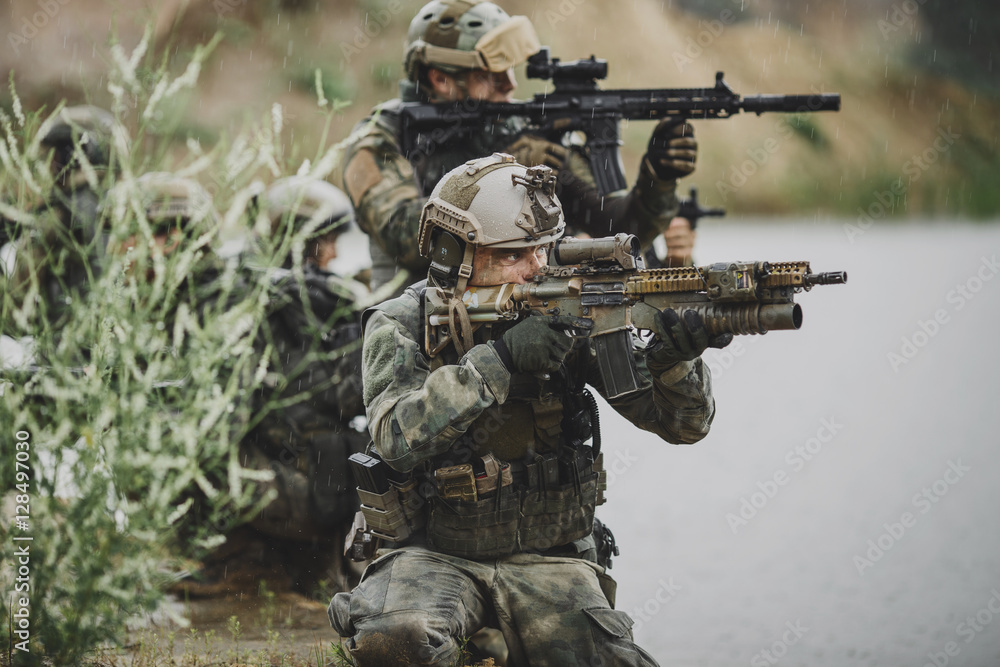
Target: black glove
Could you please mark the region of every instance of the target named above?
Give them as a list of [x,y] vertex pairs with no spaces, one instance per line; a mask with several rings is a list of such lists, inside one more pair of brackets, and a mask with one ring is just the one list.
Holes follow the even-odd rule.
[[709,338],[702,319],[698,313],[691,309],[684,310],[682,319],[673,309],[668,308],[660,312],[657,333],[660,341],[649,350],[647,358],[655,363],[663,365],[692,360],[701,355],[708,347],[723,348],[729,344],[734,337],[730,332]]
[[594,325],[591,319],[568,316],[530,316],[506,332],[494,342],[494,346],[505,365],[512,373],[529,373],[550,372],[558,370],[572,348],[576,337],[586,337]]
[[657,177],[663,180],[675,180],[694,172],[697,156],[697,143],[694,137],[694,127],[682,119],[668,118],[660,121],[651,135],[647,150],[647,157]]
[[568,150],[561,145],[547,140],[541,137],[525,134],[502,151],[515,157],[518,163],[526,167],[544,165],[556,170],[563,167],[568,157]]

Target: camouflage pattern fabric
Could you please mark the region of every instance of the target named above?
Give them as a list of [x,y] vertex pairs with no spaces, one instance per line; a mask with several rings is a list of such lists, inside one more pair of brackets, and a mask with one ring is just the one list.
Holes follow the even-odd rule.
[[42,301],[40,315],[54,325],[53,329],[61,329],[73,301],[83,298],[91,281],[97,278],[105,261],[108,237],[99,227],[99,208],[101,195],[86,185],[81,185],[68,191],[56,190],[48,204],[35,212],[35,223],[30,230],[22,227],[19,238],[13,239],[17,253],[13,272],[8,281],[9,289],[20,298],[29,292],[30,284],[37,279]]
[[[531,384],[531,378],[512,376],[486,338],[500,334],[483,326],[477,333],[478,343],[463,358],[450,360],[434,369],[423,352],[418,284],[408,289],[404,295],[366,312],[363,367],[364,395],[369,424],[376,448],[386,462],[404,473],[448,450],[463,434],[481,429],[491,437],[505,431],[492,425],[496,417],[487,413],[487,409],[506,405],[512,388]],[[710,374],[701,359],[669,365],[647,367],[642,357],[636,358],[640,372],[647,380],[641,390],[608,402],[615,410],[638,427],[651,432],[672,443],[695,443],[708,433],[714,414]],[[603,386],[587,340],[579,341],[567,361],[569,387],[583,380],[603,394]],[[551,397],[558,390],[558,383],[532,390]],[[536,421],[534,432],[540,432],[534,407],[530,417]],[[554,422],[549,430],[558,435],[559,425]],[[518,426],[524,420],[507,419]]]
[[[453,664],[458,654],[457,638],[468,637],[484,626],[500,627],[514,664],[552,665],[589,664],[656,665],[652,658],[632,643],[630,617],[613,609],[614,583],[592,559],[594,542],[589,538],[538,553],[520,553],[482,560],[461,558],[429,549],[419,533],[411,544],[372,562],[357,589],[333,597],[329,610],[332,626],[341,634],[359,665]],[[384,460],[400,472],[439,466],[460,447],[502,451],[508,459],[566,446],[563,406],[572,402],[568,388],[589,384],[603,394],[600,377],[586,340],[580,340],[555,378],[541,379],[510,373],[490,343],[501,331],[482,327],[476,332],[476,345],[460,359],[456,353],[431,361],[423,354],[420,291],[424,284],[417,283],[400,296],[366,312],[363,362],[364,396],[375,447]],[[670,442],[691,443],[705,436],[715,415],[709,373],[700,360],[649,368],[638,358],[645,384],[639,391],[610,402],[613,408],[634,424]]]
[[[399,125],[397,109],[402,100],[396,99],[377,106],[369,118],[358,124],[346,140],[342,163],[343,189],[350,197],[360,226],[372,240],[373,290],[389,282],[399,269],[408,271],[412,279],[401,281],[404,286],[425,277],[430,261],[419,255],[416,242],[421,212],[429,193],[444,174],[467,161],[503,150],[513,142],[522,128],[516,119],[490,126],[474,139],[438,146],[433,153],[414,156],[409,160],[401,154],[398,141]],[[583,232],[598,237],[624,232],[636,234],[645,248],[655,237],[667,229],[677,209],[676,182],[657,179],[644,158],[635,187],[603,197],[598,195],[583,146],[572,146],[568,163],[561,171],[557,192],[564,206],[567,222],[574,232]]]
[[440,554],[416,546],[390,552],[370,564],[355,591],[335,595],[328,610],[332,625],[346,640],[347,649],[360,667],[402,665],[461,665],[458,638],[468,638],[485,625],[500,627],[509,651],[509,664],[548,666],[579,665],[617,665],[656,666],[654,658],[633,643],[631,618],[624,612],[614,610],[606,594],[609,578],[599,566],[582,559],[520,554],[487,561],[474,561]]
[[357,508],[357,499],[346,461],[352,453],[364,451],[370,439],[350,426],[352,418],[365,412],[361,399],[360,364],[361,360],[360,333],[349,292],[338,277],[306,263],[301,283],[288,271],[275,286],[274,304],[263,330],[264,341],[273,345],[269,374],[264,381],[268,388],[258,400],[262,408],[275,400],[285,402],[287,407],[270,412],[241,444],[245,466],[275,470],[275,479],[259,490],[276,489],[278,497],[250,524],[260,532],[279,538],[299,540],[332,539],[337,530],[352,519]]

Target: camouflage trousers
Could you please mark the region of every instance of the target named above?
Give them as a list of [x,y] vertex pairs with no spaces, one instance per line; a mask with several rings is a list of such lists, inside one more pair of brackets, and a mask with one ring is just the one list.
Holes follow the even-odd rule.
[[632,620],[626,613],[612,609],[602,589],[601,577],[614,584],[598,565],[582,559],[519,554],[488,561],[471,561],[414,546],[390,552],[371,563],[358,586],[352,592],[335,595],[328,611],[333,628],[338,631],[358,665],[459,665],[461,641],[488,624],[500,628],[509,649],[509,665],[566,666],[657,665],[654,659],[632,642]]

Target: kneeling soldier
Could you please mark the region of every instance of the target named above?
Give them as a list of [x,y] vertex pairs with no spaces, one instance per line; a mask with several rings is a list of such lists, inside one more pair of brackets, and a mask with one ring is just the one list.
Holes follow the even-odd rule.
[[[602,498],[604,475],[592,442],[596,402],[584,385],[605,393],[587,335],[591,320],[550,314],[489,323],[471,322],[463,304],[476,300],[476,287],[529,282],[547,262],[549,247],[563,235],[565,224],[552,170],[544,166],[525,168],[508,155],[496,154],[454,168],[437,184],[422,213],[420,251],[432,260],[427,279],[365,314],[363,360],[364,399],[376,458],[384,473],[369,475],[373,488],[360,490],[363,509],[373,532],[396,548],[381,551],[353,592],[335,595],[329,609],[331,621],[359,665],[452,664],[460,653],[460,641],[486,625],[501,629],[514,664],[552,665],[601,664],[655,665],[655,660],[632,642],[630,616],[613,608],[614,582],[594,560],[594,514]],[[706,435],[714,415],[709,372],[699,356],[710,344],[723,345],[728,340],[710,340],[698,315],[663,312],[658,342],[636,355],[642,379],[638,390],[608,401],[613,408],[634,424],[672,443],[694,443]]]

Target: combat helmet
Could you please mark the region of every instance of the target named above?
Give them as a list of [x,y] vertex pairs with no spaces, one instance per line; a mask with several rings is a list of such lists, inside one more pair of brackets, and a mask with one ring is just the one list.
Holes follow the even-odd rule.
[[404,61],[404,69],[410,82],[418,83],[423,69],[430,66],[452,74],[462,70],[477,69],[500,73],[523,62],[540,49],[540,42],[529,19],[524,16],[510,16],[496,4],[480,0],[434,0],[420,9],[410,24]]
[[429,276],[439,282],[454,283],[457,291],[464,289],[472,270],[472,258],[476,247],[501,248],[523,248],[552,243],[562,236],[566,226],[561,205],[555,193],[556,172],[547,166],[526,167],[516,162],[513,156],[495,152],[492,156],[472,160],[448,172],[436,185],[422,211],[418,243],[421,254],[431,259]]
[[202,185],[193,179],[180,177],[170,172],[150,172],[138,177],[136,183],[147,219],[155,232],[173,228],[187,229],[198,226],[210,226],[218,223],[218,217],[214,209],[212,197]]
[[281,233],[283,225],[292,225],[292,232],[298,232],[308,227],[308,237],[313,238],[333,232],[345,232],[354,222],[354,212],[350,200],[340,189],[323,180],[301,176],[292,176],[276,180],[263,194],[265,211],[271,226],[271,235],[276,236]]
[[43,122],[37,133],[38,141],[43,150],[54,150],[54,171],[57,175],[68,167],[77,169],[78,165],[75,155],[75,146],[79,145],[80,149],[88,162],[95,168],[106,168],[111,162],[113,146],[128,149],[128,135],[125,129],[107,110],[91,105],[81,105],[62,108]]

